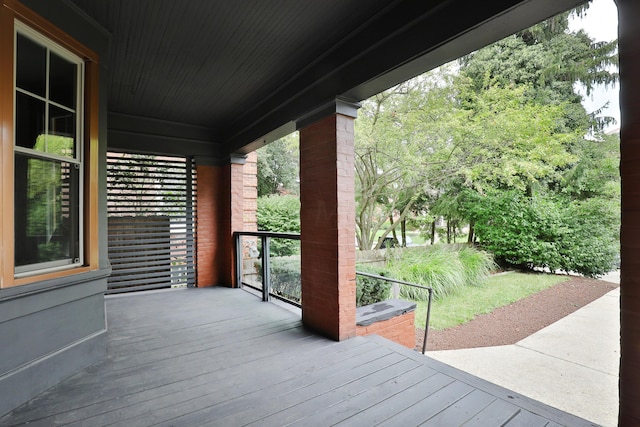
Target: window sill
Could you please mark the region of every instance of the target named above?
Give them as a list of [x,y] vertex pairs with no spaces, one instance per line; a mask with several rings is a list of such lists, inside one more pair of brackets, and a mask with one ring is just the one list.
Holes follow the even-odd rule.
[[107,278],[111,273],[110,267],[104,269],[94,270],[90,270],[88,266],[81,269],[76,269],[65,271],[66,274],[58,277],[49,277],[45,279],[44,275],[40,275],[22,279],[20,280],[31,279],[32,282],[0,289],[0,303],[4,301],[50,291],[55,289],[68,287],[100,279]]
[[91,267],[86,266],[82,267],[79,267],[47,273],[41,274],[36,274],[26,277],[15,278],[12,285],[7,287],[13,287],[38,282],[65,277],[78,274],[86,273],[92,271]]

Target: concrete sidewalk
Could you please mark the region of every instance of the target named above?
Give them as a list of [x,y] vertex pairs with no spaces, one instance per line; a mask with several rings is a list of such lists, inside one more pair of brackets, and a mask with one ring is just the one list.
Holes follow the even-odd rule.
[[[616,426],[618,411],[618,380],[620,349],[619,340],[619,289],[616,289],[564,318],[513,345],[470,349],[427,352],[428,356],[529,397],[604,426]],[[619,272],[600,279],[619,283]]]

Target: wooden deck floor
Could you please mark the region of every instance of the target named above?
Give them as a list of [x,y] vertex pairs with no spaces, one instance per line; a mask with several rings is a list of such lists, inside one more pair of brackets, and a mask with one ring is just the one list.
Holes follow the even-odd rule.
[[513,393],[378,337],[357,338],[337,343],[303,330],[299,318],[286,310],[260,300],[242,290],[215,288],[154,292],[141,295],[111,296],[106,299],[109,331],[107,360],[72,377],[1,419],[0,425],[50,426],[55,425],[101,426],[242,426],[246,425],[267,426],[299,425],[304,426],[406,426],[421,425],[444,426],[522,426],[593,425],[588,422]]

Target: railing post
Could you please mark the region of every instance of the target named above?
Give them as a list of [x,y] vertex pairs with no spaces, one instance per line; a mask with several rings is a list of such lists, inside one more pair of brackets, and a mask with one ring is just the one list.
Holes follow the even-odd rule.
[[235,283],[238,288],[242,288],[242,271],[243,255],[241,245],[241,236],[238,232],[234,232],[234,239],[235,261]]
[[262,266],[263,290],[263,301],[270,301],[271,288],[270,271],[270,238],[267,236],[261,236],[261,240],[263,257],[261,268]]
[[428,291],[428,303],[426,316],[426,320],[424,336],[423,342],[422,353],[425,354],[427,349],[428,332],[430,320],[431,311],[432,303],[433,290],[431,287]]
[[400,292],[400,285],[397,283],[393,283],[392,286],[392,290],[391,288],[393,298],[399,298]]

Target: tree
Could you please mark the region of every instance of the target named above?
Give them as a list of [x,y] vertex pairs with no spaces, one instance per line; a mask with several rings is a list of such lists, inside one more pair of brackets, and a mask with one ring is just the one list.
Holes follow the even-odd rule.
[[299,168],[298,137],[297,133],[294,133],[275,141],[257,150],[258,156],[257,160],[258,180],[258,196],[264,196],[272,194],[277,194],[281,191],[297,194],[298,190],[298,172]]
[[466,116],[454,138],[455,144],[454,162],[447,167],[456,169],[455,175],[464,180],[464,185],[482,191],[488,188],[518,189],[526,191],[541,180],[553,177],[559,169],[575,159],[568,150],[568,146],[580,136],[574,132],[566,132],[559,122],[563,116],[564,104],[556,105],[541,105],[529,99],[526,94],[527,86],[504,87],[499,84],[494,84],[479,92],[464,93]]
[[[271,195],[259,197],[257,201],[257,220],[258,230],[263,231],[300,233],[300,202],[297,196],[289,195]],[[299,242],[293,240],[283,239],[271,239],[271,254],[274,256],[287,256],[296,253],[299,247]]]
[[[522,191],[508,194],[510,204],[497,193],[478,193],[475,206],[468,215],[475,220],[476,231],[482,244],[492,247],[498,256],[510,263],[577,271],[590,276],[601,274],[613,265],[617,254],[619,219],[619,202],[618,143],[609,137],[603,138],[598,132],[613,119],[587,114],[581,104],[581,97],[575,90],[576,84],[582,84],[588,95],[596,84],[611,84],[619,78],[614,68],[617,63],[616,42],[595,42],[584,31],[568,32],[568,12],[500,41],[461,60],[461,74],[470,79],[472,92],[479,94],[492,90],[496,84],[518,88],[530,105],[557,108],[554,122],[537,122],[550,125],[548,134],[535,147],[545,147],[545,141],[553,142],[561,136],[564,151],[552,150],[560,156],[541,169],[533,169],[536,186],[522,190],[521,186],[511,186],[500,169],[493,179],[486,180],[487,188],[495,189],[514,188]],[[491,164],[478,163],[486,178],[491,178]],[[480,104],[470,94],[469,109],[476,112]],[[507,228],[497,220],[511,218]],[[595,134],[596,138],[585,138],[588,133]],[[548,150],[542,157],[550,159]],[[508,163],[518,165],[515,158]]]
[[367,249],[380,244],[380,238],[376,243],[376,234],[382,229],[381,238],[392,232],[414,211],[417,202],[423,215],[433,209],[433,214],[446,217],[452,225],[465,219],[462,210],[456,205],[459,193],[468,188],[482,192],[492,188],[515,188],[526,191],[540,181],[549,178],[574,159],[567,146],[578,137],[576,133],[566,132],[560,121],[564,105],[539,105],[526,96],[526,87],[503,87],[497,83],[477,93],[468,77],[457,76],[449,67],[421,77],[379,95],[365,102],[356,127],[357,238],[360,248]]
[[[427,217],[444,216],[450,228],[464,219],[471,225],[469,238],[495,250],[505,262],[523,266],[546,266],[553,269],[571,269],[592,276],[610,266],[616,237],[603,228],[616,230],[616,208],[619,198],[616,155],[611,156],[615,143],[584,138],[590,133],[595,136],[610,119],[587,114],[575,89],[580,82],[589,93],[596,84],[608,84],[616,81],[616,43],[598,43],[581,31],[573,33],[568,31],[568,14],[562,14],[461,59],[459,73],[449,66],[417,78],[366,101],[356,125],[357,238],[362,250],[372,247],[380,229],[383,237],[393,232],[413,211]],[[590,222],[589,212],[603,216],[604,228]],[[590,263],[580,254],[589,254]]]
[[480,91],[496,83],[506,86],[513,85],[528,85],[527,95],[537,103],[546,105],[553,104],[565,104],[564,124],[567,128],[575,131],[590,127],[600,129],[606,124],[612,122],[610,118],[589,117],[581,104],[581,97],[575,90],[576,83],[581,83],[589,94],[596,84],[611,84],[617,81],[619,75],[614,70],[617,66],[617,42],[598,42],[590,38],[584,31],[572,32],[568,31],[568,21],[571,13],[582,13],[589,5],[584,5],[571,12],[561,14],[495,43],[461,59],[461,73],[472,80],[475,91]]
[[474,223],[462,204],[469,192],[476,192],[481,195],[493,189],[505,191],[515,189],[525,194],[531,194],[550,180],[560,179],[562,169],[576,159],[569,148],[580,135],[576,132],[568,132],[562,125],[563,105],[540,105],[528,97],[526,85],[503,87],[498,83],[477,92],[468,78],[461,76],[455,80],[456,92],[460,98],[458,119],[450,131],[450,137],[445,161],[433,165],[434,173],[447,179],[439,185],[438,195],[430,205],[431,213],[447,220],[447,242],[451,242],[455,229],[466,221],[469,225],[468,243],[474,242]]
[[568,169],[563,172],[562,181],[559,185],[559,190],[567,197],[573,200],[585,200],[596,197],[619,202],[621,193],[620,188],[620,173],[619,169],[620,159],[620,139],[618,134],[607,135],[598,133],[594,138],[583,139],[573,147],[577,161]]
[[[412,210],[414,204],[425,194],[433,190],[436,180],[430,173],[429,165],[436,162],[448,137],[447,124],[456,111],[453,105],[455,98],[452,93],[454,87],[448,83],[453,74],[447,69],[442,69],[433,73],[414,79],[375,96],[364,102],[356,124],[356,237],[360,250],[366,250],[380,246],[384,237],[396,230]],[[380,229],[383,233],[376,238]]]

